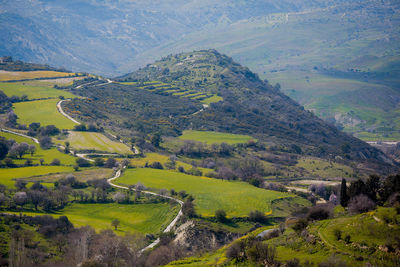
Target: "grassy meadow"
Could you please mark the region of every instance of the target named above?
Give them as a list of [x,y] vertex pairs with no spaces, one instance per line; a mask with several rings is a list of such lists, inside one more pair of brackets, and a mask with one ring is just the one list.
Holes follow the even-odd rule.
[[9,97],[13,96],[17,96],[22,97],[20,96],[27,95],[28,99],[51,98],[57,98],[60,96],[67,98],[72,98],[77,97],[74,95],[66,91],[53,88],[53,87],[50,83],[47,87],[45,84],[40,85],[37,81],[34,85],[28,82],[18,82],[12,83],[2,82],[0,85],[0,90],[4,92]]
[[[120,225],[115,233],[122,235],[122,234],[138,232],[145,234],[148,233],[160,233],[172,220],[176,215],[179,209],[176,205],[173,209],[168,203],[152,204],[118,204],[114,203],[100,204],[82,204],[74,203],[68,205],[62,210],[48,214],[56,217],[63,216],[67,216],[70,221],[77,227],[88,225],[92,227],[98,232],[107,229],[114,229],[111,224],[112,220],[117,219],[120,221]],[[22,213],[30,216],[43,215],[43,212],[27,211]]]
[[61,72],[53,71],[27,71],[23,72],[17,71],[1,71],[0,74],[0,81],[7,81],[20,80],[31,79],[42,78],[63,77],[73,76],[76,74],[74,73]]
[[53,173],[70,173],[74,171],[73,167],[67,166],[31,166],[33,167],[10,168],[0,168],[0,183],[10,188],[14,188],[15,179],[21,178],[25,178],[42,175]]
[[248,141],[255,140],[255,139],[250,136],[246,135],[233,134],[227,133],[216,132],[208,131],[200,131],[188,130],[183,132],[183,133],[179,138],[183,140],[190,140],[203,142],[209,144],[218,143],[222,143],[224,142],[228,144],[230,144],[247,143]]
[[13,104],[14,110],[18,117],[18,123],[28,125],[34,122],[40,122],[42,126],[49,125],[54,125],[60,129],[69,129],[73,128],[76,124],[59,113],[56,106],[59,100],[57,99],[49,99],[47,100],[42,100],[23,102]]
[[31,145],[35,145],[36,150],[33,156],[29,154],[25,154],[21,159],[15,159],[14,162],[18,164],[23,164],[27,159],[31,159],[34,164],[40,164],[40,159],[44,159],[44,163],[47,164],[51,163],[56,158],[60,160],[61,165],[74,165],[76,158],[71,155],[60,152],[57,148],[53,148],[46,150],[42,149],[39,144],[37,144],[29,138],[24,137],[4,132],[0,132],[0,136],[4,137],[7,139],[14,139],[17,143],[25,142]]
[[[110,168],[106,168],[90,167],[92,168],[87,168],[77,171],[73,172],[73,174],[78,181],[85,182],[92,180],[107,179],[113,176],[114,172],[114,170]],[[61,179],[66,177],[69,173],[57,173],[53,174],[47,174],[30,178],[25,179],[23,180],[32,181],[39,181],[43,183],[53,183]]]
[[140,168],[136,169],[127,169],[122,176],[115,181],[119,184],[128,185],[140,182],[156,191],[159,189],[174,189],[178,191],[184,190],[189,194],[193,195],[195,199],[196,211],[203,216],[214,216],[215,211],[219,209],[224,209],[229,217],[243,217],[247,216],[249,212],[256,209],[262,211],[267,214],[271,214],[272,210],[271,205],[271,201],[280,198],[290,197],[293,195],[257,188],[247,183],[241,182],[232,182],[209,178],[188,175],[172,171],[161,170],[146,168]]
[[80,132],[70,131],[67,138],[68,139],[64,141],[69,141],[72,148],[79,150],[91,150],[102,151],[112,153],[127,154],[131,154],[132,152],[128,146],[122,143],[111,140],[107,137],[101,133],[93,132]]

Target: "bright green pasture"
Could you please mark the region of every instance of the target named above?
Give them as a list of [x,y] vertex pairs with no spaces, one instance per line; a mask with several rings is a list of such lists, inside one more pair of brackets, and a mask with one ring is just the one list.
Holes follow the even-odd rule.
[[[155,234],[159,233],[171,222],[178,211],[178,206],[171,208],[168,203],[150,204],[118,204],[114,203],[100,204],[82,204],[74,203],[67,206],[62,210],[49,214],[56,217],[63,216],[67,216],[70,221],[76,226],[84,226],[88,225],[92,227],[97,231],[114,228],[111,224],[112,220],[117,219],[121,222],[116,232],[119,234],[124,234],[130,232],[151,233]],[[40,215],[44,214],[41,212],[24,212],[24,214],[31,216]]]
[[11,83],[2,82],[0,85],[0,90],[4,92],[8,96],[18,96],[27,95],[28,99],[49,98],[58,98],[59,96],[63,96],[66,98],[72,98],[76,97],[76,96],[66,91],[53,88],[53,87],[43,85],[41,86],[35,86],[29,85],[25,82],[21,82]]
[[200,131],[188,130],[183,132],[183,133],[179,138],[183,140],[190,140],[204,142],[208,144],[219,143],[225,142],[225,143],[229,144],[246,143],[251,140],[256,140],[250,136],[246,135],[233,134],[209,131]]
[[21,159],[17,159],[13,161],[17,164],[23,164],[27,159],[31,159],[34,164],[40,164],[40,159],[44,159],[44,164],[49,164],[55,159],[59,159],[62,165],[75,165],[76,158],[71,155],[60,152],[57,148],[53,148],[46,150],[41,149],[39,145],[29,138],[24,137],[4,132],[0,132],[0,136],[4,137],[7,139],[14,139],[17,143],[25,142],[31,145],[35,145],[36,150],[32,157],[30,154],[25,154]]
[[57,105],[58,99],[50,99],[46,100],[41,100],[16,103],[14,103],[15,113],[17,114],[19,123],[28,125],[34,122],[40,122],[42,126],[49,125],[54,125],[61,129],[69,129],[73,128],[76,124],[59,113],[57,109]]
[[203,177],[193,176],[171,171],[146,168],[139,168],[137,169],[129,169],[116,181],[120,184],[128,185],[140,182],[149,187],[156,189],[174,189],[178,191],[184,190],[188,193],[194,196],[197,212],[204,216],[214,216],[215,211],[219,209],[224,209],[230,217],[236,216],[241,217],[247,216],[250,211],[255,210],[260,210],[267,214],[271,213],[271,201],[278,198],[283,198],[293,196],[289,194],[257,188],[246,183],[242,182],[233,182]]
[[111,140],[107,137],[101,133],[93,132],[79,132],[71,131],[68,135],[67,141],[69,141],[72,148],[79,150],[94,150],[108,152],[113,153],[126,154],[130,154],[132,153],[128,146],[122,143]]
[[10,168],[0,168],[0,184],[3,184],[10,188],[14,187],[15,180],[13,179],[22,178],[35,176],[53,173],[68,172],[73,172],[73,168],[66,166],[37,166],[36,167],[32,167]]

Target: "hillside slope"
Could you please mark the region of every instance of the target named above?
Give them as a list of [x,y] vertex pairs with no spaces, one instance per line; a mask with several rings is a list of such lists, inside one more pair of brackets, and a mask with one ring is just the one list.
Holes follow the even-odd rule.
[[[382,153],[359,140],[341,132],[334,127],[321,120],[266,82],[261,80],[247,68],[241,66],[230,58],[213,50],[204,50],[195,52],[169,56],[133,73],[125,75],[117,79],[121,84],[113,84],[76,89],[75,93],[88,97],[86,100],[75,100],[69,104],[69,108],[81,110],[81,119],[99,119],[121,129],[128,128],[141,132],[145,129],[149,132],[160,131],[165,135],[176,135],[187,129],[207,130],[251,135],[279,146],[289,147],[294,144],[301,146],[304,153],[327,157],[341,156],[360,161],[368,159],[379,162],[391,162]],[[201,101],[192,96],[198,94],[218,95],[220,101],[216,101],[205,108],[201,108]],[[103,108],[107,98],[107,111]]]

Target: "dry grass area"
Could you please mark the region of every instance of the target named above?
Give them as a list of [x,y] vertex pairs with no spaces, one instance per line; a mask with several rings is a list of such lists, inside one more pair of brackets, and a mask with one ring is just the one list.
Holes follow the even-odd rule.
[[20,80],[29,79],[53,77],[66,77],[75,75],[75,73],[60,72],[54,71],[29,71],[25,72],[11,71],[5,71],[1,70],[0,73],[0,81],[7,81]]
[[[88,169],[80,171],[74,172],[72,174],[74,175],[77,180],[84,182],[91,180],[96,180],[107,179],[113,176],[113,171],[112,169],[104,168],[97,168],[95,169]],[[52,174],[39,176],[28,178],[25,180],[31,181],[50,182],[54,182],[66,177],[66,176],[70,174],[70,173],[59,173],[55,174]]]

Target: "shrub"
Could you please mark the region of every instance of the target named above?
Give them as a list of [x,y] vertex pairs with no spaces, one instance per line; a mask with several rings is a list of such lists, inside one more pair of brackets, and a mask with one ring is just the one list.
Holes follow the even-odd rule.
[[179,172],[184,173],[185,171],[184,167],[183,166],[179,166],[178,169]]
[[267,219],[263,212],[256,210],[255,211],[251,211],[249,214],[249,220],[254,222],[258,222],[262,223],[266,221]]
[[215,216],[217,220],[217,221],[221,222],[225,222],[226,220],[226,212],[223,210],[218,210],[215,212]]
[[44,136],[39,139],[40,147],[43,149],[50,149],[53,144],[50,137],[48,136]]
[[300,262],[297,258],[293,258],[295,259],[292,259],[286,262],[284,266],[287,267],[300,267],[301,265],[300,266]]
[[351,242],[351,236],[350,235],[346,235],[344,238],[345,243],[348,244]]
[[59,159],[56,158],[54,159],[53,160],[50,164],[50,165],[55,166],[59,166],[61,163]]
[[91,165],[89,161],[85,159],[81,158],[77,158],[76,161],[78,167],[90,167]]
[[342,231],[340,229],[336,228],[335,228],[333,232],[334,236],[335,236],[336,240],[340,240],[341,239]]
[[247,251],[249,259],[253,262],[255,262],[263,265],[264,266],[271,266],[274,264],[276,255],[276,248],[272,247],[265,243],[260,242],[256,242],[256,244]]
[[162,164],[159,162],[154,162],[150,164],[149,163],[149,167],[155,169],[164,169]]
[[368,211],[375,209],[376,205],[376,203],[374,202],[369,198],[365,195],[361,194],[356,196],[351,199],[348,205],[349,209],[350,212],[354,214],[367,212]]
[[311,208],[310,209],[307,215],[307,218],[313,220],[322,220],[327,219],[331,217],[333,213],[333,208],[331,205],[327,204],[320,204],[322,205],[318,205]]
[[96,158],[94,164],[96,165],[94,166],[99,166],[100,167],[104,166],[105,163],[103,158]]
[[298,233],[299,233],[303,230],[308,226],[308,221],[306,219],[302,218],[303,219],[299,219],[292,227],[292,229]]
[[105,163],[104,166],[107,168],[114,168],[116,166],[117,162],[114,158],[108,158]]
[[238,262],[242,261],[244,254],[244,249],[245,245],[244,242],[240,241],[239,242],[235,242],[227,249],[226,254],[227,257],[232,260],[236,260]]
[[74,128],[75,131],[86,131],[87,129],[86,130],[86,125],[82,124],[78,124],[80,125],[76,125]]
[[193,202],[191,201],[185,201],[183,205],[182,206],[182,211],[184,215],[191,218],[191,217],[195,217],[196,215]]

